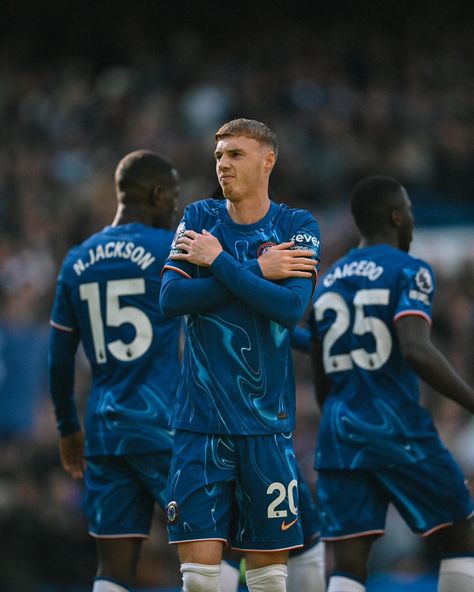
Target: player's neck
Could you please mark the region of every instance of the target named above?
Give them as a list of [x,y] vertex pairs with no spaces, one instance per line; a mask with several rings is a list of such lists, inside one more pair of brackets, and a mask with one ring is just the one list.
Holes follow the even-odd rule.
[[140,208],[133,208],[127,207],[120,205],[117,210],[116,214],[113,221],[111,225],[116,226],[127,224],[135,223],[139,223],[151,226],[151,218],[148,211]]
[[383,235],[379,235],[368,237],[362,237],[359,243],[358,247],[361,248],[371,247],[384,244],[391,246],[394,248],[399,248],[398,241],[390,236],[388,233]]
[[232,201],[227,198],[227,210],[231,219],[238,224],[252,224],[257,222],[263,218],[267,214],[270,207],[270,200],[267,194],[261,197],[249,199],[244,199],[237,201]]

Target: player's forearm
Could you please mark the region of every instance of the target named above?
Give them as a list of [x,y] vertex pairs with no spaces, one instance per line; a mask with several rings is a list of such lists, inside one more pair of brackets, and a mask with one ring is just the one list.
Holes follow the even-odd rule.
[[440,351],[430,343],[422,346],[418,345],[403,351],[404,358],[418,375],[424,381],[441,394],[455,401],[470,411],[474,413],[474,391],[457,373]]
[[80,430],[81,428],[77,412],[73,388],[74,374],[72,367],[62,366],[54,366],[50,368],[50,390],[53,402],[56,418],[56,426],[62,437],[68,436]]
[[222,252],[215,260],[210,268],[214,276],[238,297],[264,316],[286,327],[291,328],[295,326],[304,313],[311,294],[312,286],[311,280],[303,279],[288,280],[285,286],[276,284],[257,275],[235,260],[228,253]]
[[322,357],[322,348],[320,342],[312,339],[311,344],[311,355],[316,399],[321,410],[326,399],[330,391],[330,383],[324,368]]
[[[227,304],[236,299],[236,296],[214,277],[188,279],[181,276],[176,272],[169,270],[164,273],[160,296],[160,305],[163,313],[167,318],[187,314],[195,314],[208,312],[220,306]],[[257,260],[252,260],[244,264],[249,271],[262,278]]]
[[160,306],[163,313],[167,318],[188,314],[195,314],[208,312],[218,307],[226,304],[235,299],[235,295],[213,277],[205,278],[188,279],[181,277],[176,273],[171,271],[165,271],[160,294]]
[[74,394],[74,363],[78,342],[78,336],[53,329],[50,334],[49,347],[49,385],[57,422],[56,423],[58,430],[63,437],[74,433],[80,430],[80,423],[78,418]]
[[291,334],[291,343],[293,348],[304,353],[310,353],[312,345],[311,336],[309,330],[304,328],[300,326],[295,326]]

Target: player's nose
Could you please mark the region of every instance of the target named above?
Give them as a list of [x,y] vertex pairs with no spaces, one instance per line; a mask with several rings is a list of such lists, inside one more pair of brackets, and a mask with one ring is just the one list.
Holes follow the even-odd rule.
[[219,171],[229,170],[229,161],[224,155],[219,159],[217,167]]

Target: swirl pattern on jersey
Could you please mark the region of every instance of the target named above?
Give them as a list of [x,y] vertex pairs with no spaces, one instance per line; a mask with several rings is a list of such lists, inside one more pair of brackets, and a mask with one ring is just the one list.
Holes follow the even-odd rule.
[[347,446],[354,449],[354,454],[349,468],[354,469],[365,466],[369,462],[375,462],[382,459],[389,464],[393,461],[402,464],[408,464],[423,459],[425,455],[423,447],[418,440],[419,434],[408,425],[387,402],[381,399],[372,399],[372,413],[369,421],[353,412],[345,402],[336,402],[333,406],[331,416],[331,427],[334,439],[339,445],[335,453],[339,455],[339,462],[343,464],[342,449]]
[[167,427],[170,412],[164,397],[147,385],[143,385],[137,389],[133,400],[134,406],[118,401],[114,392],[109,389],[102,391],[96,406],[94,417],[95,423],[95,431],[87,430],[86,443],[86,455],[89,450],[94,450],[94,454],[110,454],[111,447],[116,455],[123,454],[130,450],[139,451],[171,449],[174,430]]

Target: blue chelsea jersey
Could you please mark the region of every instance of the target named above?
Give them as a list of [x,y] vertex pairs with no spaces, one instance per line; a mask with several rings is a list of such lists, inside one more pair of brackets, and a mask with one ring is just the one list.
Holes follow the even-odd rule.
[[179,375],[179,344],[180,318],[166,320],[159,309],[159,295],[161,283],[161,270],[168,254],[173,235],[170,231],[153,228],[137,223],[106,228],[70,251],[64,261],[59,275],[51,319],[52,326],[63,331],[78,331],[92,371],[92,382],[86,410],[85,426],[86,456],[109,455],[165,449],[171,446],[172,431],[168,425]]
[[[269,434],[294,430],[295,404],[294,379],[289,330],[261,314],[246,303],[236,297],[231,301],[208,312],[189,315],[182,373],[177,393],[177,404],[173,419],[173,427],[199,432],[242,435]],[[254,224],[242,225],[234,223],[227,212],[226,200],[208,199],[189,205],[177,230],[176,236],[189,229],[199,232],[205,229],[217,237],[225,252],[243,264],[253,261],[269,247],[287,241],[295,241],[295,248],[307,249],[310,256],[319,260],[320,241],[318,224],[308,212],[272,202],[266,216]],[[169,260],[164,268],[176,271],[190,279],[211,276],[209,268],[200,267],[181,261]]]
[[330,392],[324,403],[318,437],[315,468],[378,468],[415,462],[438,452],[443,448],[429,414],[419,403],[419,389],[418,378],[402,356],[394,325],[399,318],[408,315],[419,315],[431,323],[431,308],[435,287],[433,272],[428,264],[388,245],[379,245],[371,247],[354,249],[333,265],[323,276],[314,296],[314,310],[308,322],[312,333],[322,344],[324,366],[330,385]]

